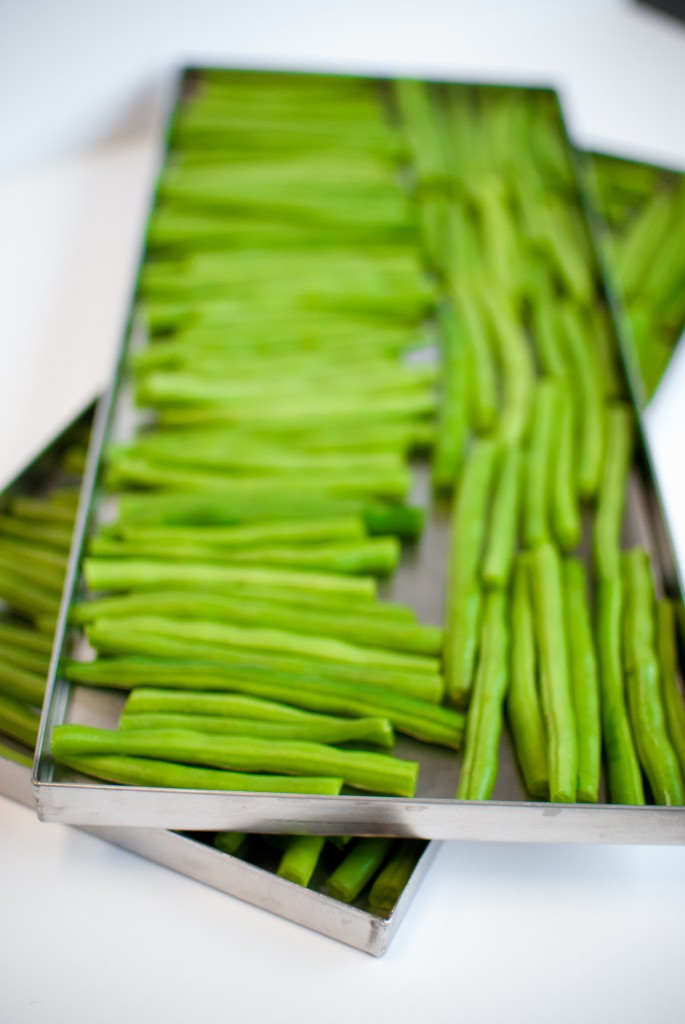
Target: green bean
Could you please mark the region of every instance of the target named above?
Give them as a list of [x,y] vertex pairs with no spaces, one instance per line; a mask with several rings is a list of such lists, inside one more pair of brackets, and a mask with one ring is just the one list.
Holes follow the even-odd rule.
[[580,430],[578,442],[578,488],[582,498],[591,498],[596,494],[602,475],[605,439],[604,413],[601,374],[592,346],[592,342],[585,334],[578,311],[568,304],[560,308],[560,318],[574,378],[577,397],[578,423]]
[[600,579],[610,578],[620,571],[621,536],[629,472],[632,464],[633,440],[633,414],[626,405],[615,405],[609,409],[607,417],[607,446],[602,479],[600,485],[594,526],[593,545],[595,572]]
[[489,337],[484,311],[477,296],[472,290],[460,286],[453,289],[453,299],[456,319],[463,331],[464,343],[472,361],[474,378],[472,396],[472,410],[473,426],[477,433],[488,433],[493,427],[498,414],[497,375],[492,344]]
[[212,767],[227,767],[235,771],[261,771],[300,775],[340,777],[351,787],[402,796],[414,796],[419,768],[418,764],[385,754],[346,750],[314,742],[280,740],[276,743],[251,737],[210,735],[183,729],[146,731],[133,729],[116,731],[68,724],[54,727],[52,741],[52,753],[57,760],[73,755],[104,754],[144,757]]
[[61,524],[70,528],[73,528],[74,512],[72,507],[43,498],[20,495],[12,496],[9,506],[9,513],[19,519],[26,520],[48,522],[55,524]]
[[20,668],[0,662],[0,694],[38,707],[42,705],[46,682],[45,676]]
[[526,547],[533,548],[550,539],[550,521],[552,509],[553,481],[554,466],[553,461],[555,439],[558,429],[560,408],[559,389],[551,380],[543,380],[536,388],[533,398],[532,424],[527,464],[523,525],[523,539]]
[[522,492],[523,459],[521,449],[516,444],[507,444],[502,454],[499,475],[495,485],[489,533],[483,562],[482,577],[487,588],[503,588],[508,585],[515,553]]
[[419,859],[425,848],[425,844],[417,840],[403,840],[399,845],[388,862],[382,869],[375,879],[370,890],[368,899],[370,911],[380,916],[389,916],[407,886]]
[[582,562],[575,559],[567,559],[563,566],[563,575],[568,648],[574,708],[577,732],[578,764],[578,776],[577,799],[582,802],[597,802],[599,793],[601,752],[600,715],[598,669],[593,640],[585,571]]
[[[239,526],[157,526],[135,525],[130,526],[114,524],[111,529],[112,535],[119,536],[128,541],[147,543],[164,543],[170,546],[187,543],[204,543],[216,549],[250,548],[284,542],[303,543],[337,540],[352,540],[365,538],[366,533],[361,515],[344,517],[307,520],[287,520]],[[177,438],[175,443],[184,443]]]
[[496,346],[502,382],[502,407],[500,412],[498,433],[503,439],[518,442],[524,439],[528,431],[531,397],[534,381],[534,366],[530,347],[515,307],[508,297],[499,296],[493,291],[484,288],[482,295],[489,315],[490,327]]
[[552,544],[542,544],[530,554],[530,567],[542,703],[547,735],[548,766],[550,783],[550,799],[554,802],[574,802],[576,797],[578,766],[577,739],[565,631],[564,601],[560,557]]
[[23,625],[16,625],[10,622],[0,621],[0,643],[4,646],[20,647],[44,656],[49,661],[52,649],[52,638],[40,636],[34,629]]
[[10,747],[0,742],[0,759],[8,760],[21,765],[28,769],[32,769],[33,763],[33,758]]
[[680,765],[681,771],[685,776],[685,705],[677,674],[677,652],[675,610],[673,602],[667,599],[662,599],[657,602],[657,641],[662,697],[669,735]]
[[292,590],[294,598],[299,591],[315,591],[349,596],[350,600],[367,599],[375,597],[376,586],[374,579],[310,572],[299,572],[281,569],[217,566],[210,562],[190,562],[177,565],[139,559],[122,559],[115,561],[107,559],[87,558],[84,565],[86,579],[91,590],[143,590],[158,587],[176,587],[187,584],[198,588],[202,586],[220,592],[235,593],[238,588],[251,584]]
[[349,904],[356,898],[380,867],[390,851],[393,840],[387,837],[359,838],[353,848],[326,881],[326,887],[329,894],[334,898]]
[[440,490],[450,490],[454,485],[461,467],[468,435],[469,419],[469,407],[468,398],[471,382],[469,378],[470,364],[462,327],[451,310],[443,310],[440,319],[440,335],[443,365],[442,388],[438,413],[438,426],[432,460],[433,485]]
[[532,304],[532,331],[539,364],[544,373],[558,379],[565,379],[567,367],[559,342],[555,300],[546,264],[534,264],[531,270],[536,275],[533,283]]
[[[281,494],[291,490],[305,498],[309,492],[315,497],[330,495],[335,497],[403,499],[411,489],[412,479],[409,468],[402,466],[366,477],[354,472],[341,472],[309,474],[303,471],[287,475],[259,475],[245,476],[221,472],[218,468],[197,470],[180,465],[169,465],[140,457],[121,455],[107,466],[106,486],[113,491],[136,487],[193,493],[212,492],[235,495],[251,502],[270,501],[277,502]],[[430,407],[435,402],[431,396]]]
[[333,719],[328,722],[286,722],[260,721],[255,719],[183,714],[139,713],[124,712],[119,719],[119,729],[188,729],[201,732],[254,737],[275,740],[302,740],[330,744],[357,741],[392,748],[394,741],[392,728],[388,720],[367,718]]
[[575,418],[572,398],[567,389],[563,386],[559,391],[559,401],[558,420],[556,432],[556,450],[552,452],[551,489],[551,517],[554,535],[563,552],[569,552],[576,548],[580,540],[581,532],[581,519],[576,484],[576,469]]
[[241,847],[245,842],[247,838],[247,833],[232,831],[217,832],[214,837],[213,844],[216,849],[231,856],[237,854]]
[[[365,646],[386,648],[424,654],[439,654],[442,648],[442,629],[413,621],[412,614],[395,616],[394,609],[399,613],[401,606],[393,605],[374,606],[373,615],[361,616],[350,610],[327,611],[298,606],[294,609],[292,604],[255,598],[239,600],[198,592],[151,591],[91,600],[74,606],[71,615],[73,623],[85,624],[98,619],[149,614],[153,608],[160,615],[176,618],[203,619],[276,628],[335,637]],[[382,614],[387,609],[387,618]]]
[[503,706],[509,683],[509,648],[510,638],[507,617],[507,600],[501,591],[489,593],[485,600],[479,660],[471,703],[468,711],[464,754],[461,768],[457,793],[457,799],[485,800],[490,797],[495,786],[498,767],[498,750],[502,727]]
[[515,569],[511,605],[511,679],[507,702],[507,710],[517,756],[528,792],[536,798],[545,799],[549,793],[549,777],[547,763],[547,744],[538,691],[534,620],[531,599],[527,558],[520,556]]
[[[63,677],[77,682],[126,690],[139,686],[188,690],[189,708],[179,704],[173,710],[187,710],[195,714],[197,691],[213,691],[205,699],[220,700],[222,692],[237,693],[290,703],[311,711],[342,715],[356,715],[388,718],[397,730],[415,738],[456,749],[460,746],[464,725],[463,716],[458,712],[374,686],[331,680],[324,677],[300,675],[248,666],[231,669],[202,661],[130,657],[103,659],[89,663],[67,662],[61,668]],[[165,710],[148,704],[146,710]]]
[[486,529],[487,513],[498,451],[493,441],[480,441],[474,447],[465,464],[451,518],[445,627],[444,667],[446,692],[449,699],[456,704],[467,704],[471,689],[476,660],[480,614],[482,599],[478,575]]
[[2,657],[5,663],[21,669],[25,669],[37,675],[43,675],[47,676],[49,665],[49,657],[39,652],[31,651],[25,647],[17,646],[8,643],[2,645]]
[[15,537],[34,542],[59,551],[68,551],[71,541],[72,530],[70,525],[51,524],[34,521],[26,522],[13,516],[4,515],[0,517],[0,533],[4,536]]
[[440,664],[436,658],[355,645],[321,636],[247,626],[233,626],[222,622],[198,620],[186,620],[150,615],[127,619],[121,618],[95,620],[95,626],[121,630],[123,634],[135,631],[163,636],[167,634],[179,640],[189,640],[233,649],[237,648],[257,652],[282,652],[309,658],[313,661],[337,662],[368,667],[386,667],[419,675],[437,675],[440,671]]
[[28,707],[22,702],[6,696],[0,695],[0,733],[20,742],[33,749],[37,736],[40,717],[38,712]]
[[599,581],[597,596],[597,647],[599,670],[602,731],[609,794],[613,803],[631,805],[641,805],[645,803],[642,778],[626,707],[623,665],[622,660],[622,632],[621,627],[623,599],[621,579],[620,575]]
[[306,887],[309,883],[318,863],[325,841],[325,836],[302,836],[288,837],[286,848],[277,868],[277,875],[293,883]]
[[624,644],[629,712],[639,758],[657,804],[682,805],[685,801],[685,790],[676,754],[668,736],[660,689],[659,668],[655,648],[654,611],[654,595],[648,554],[643,549],[633,548],[622,557],[622,564],[626,596],[624,616]]
[[440,122],[439,111],[431,94],[432,86],[426,82],[409,79],[397,79],[393,84],[393,95],[399,110],[402,126],[407,136],[419,183],[423,185],[443,184],[447,177],[447,164],[444,133]]
[[387,691],[419,698],[424,701],[438,703],[443,695],[444,683],[439,675],[417,673],[412,669],[405,671],[392,667],[316,660],[307,656],[276,651],[260,651],[256,649],[231,649],[212,643],[177,637],[171,627],[153,631],[144,629],[142,620],[132,620],[135,628],[123,629],[122,625],[129,620],[113,620],[111,625],[104,622],[94,623],[87,631],[89,641],[96,650],[110,654],[131,654],[201,660],[228,671],[235,671],[247,666],[257,666],[275,673],[295,672],[314,678],[326,677],[330,680],[351,682],[366,685],[370,684]]
[[250,792],[301,793],[312,795],[339,795],[344,781],[339,778],[309,776],[301,777],[288,775],[254,774],[194,766],[149,758],[110,754],[68,754],[63,752],[57,757],[53,750],[53,754],[60,764],[86,775],[112,782],[129,785],[165,788]]

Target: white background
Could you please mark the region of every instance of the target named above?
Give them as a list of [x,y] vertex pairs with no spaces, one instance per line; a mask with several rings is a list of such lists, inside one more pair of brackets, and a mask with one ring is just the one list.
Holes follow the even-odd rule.
[[[156,134],[175,66],[190,62],[412,73],[459,78],[553,84],[560,88],[574,138],[581,144],[685,167],[685,29],[675,21],[621,0],[454,1],[272,2],[121,0],[113,5],[72,0],[3,0],[0,10],[0,483],[5,482],[104,384],[123,325],[157,148]],[[685,849],[444,844],[390,950],[380,962],[60,825],[40,825],[27,810],[0,798],[0,1023],[145,1021],[172,1023],[196,1019],[296,1022],[398,1021],[545,1022],[683,1021],[682,964],[685,935]],[[680,409],[685,386],[672,379],[651,420],[655,449],[673,516],[685,525],[681,456],[685,419]]]

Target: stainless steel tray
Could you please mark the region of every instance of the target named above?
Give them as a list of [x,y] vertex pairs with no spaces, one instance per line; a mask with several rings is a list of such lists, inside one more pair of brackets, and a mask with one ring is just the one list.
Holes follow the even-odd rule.
[[[264,858],[251,861],[216,850],[211,844],[212,835],[191,837],[162,829],[93,827],[85,830],[90,833],[216,889],[375,956],[381,956],[387,949],[437,850],[435,842],[424,844],[415,868],[397,903],[386,917],[367,910],[363,896],[350,906],[313,888],[304,888],[281,878],[267,866]],[[28,807],[36,808],[31,768],[0,755],[0,794]],[[53,469],[65,442],[61,436],[0,496],[0,508],[7,495],[16,490],[26,493],[38,493],[54,474]],[[6,746],[27,753],[20,745],[6,739]]]
[[[220,891],[377,957],[386,952],[438,849],[438,843],[427,843],[401,896],[390,914],[383,918],[359,906],[345,904],[313,889],[305,888],[281,878],[272,871],[223,852],[198,839],[162,829],[136,828],[92,827],[83,829],[89,833]],[[29,768],[0,757],[0,793],[29,807],[35,806]]]
[[[305,832],[323,834],[389,835],[424,838],[520,841],[679,843],[685,841],[685,808],[627,807],[605,805],[554,805],[528,801],[506,733],[502,742],[499,776],[491,801],[467,802],[455,800],[459,761],[455,754],[402,739],[395,752],[421,761],[418,795],[411,799],[377,796],[312,797],[126,787],[98,784],[56,768],[49,755],[49,735],[54,724],[72,720],[107,726],[115,724],[120,701],[109,694],[69,684],[58,676],[57,665],[66,638],[67,610],[79,578],[79,562],[89,527],[97,513],[98,473],[102,448],[108,437],[125,433],[131,413],[116,381],[99,414],[84,487],[84,499],[62,607],[34,774],[38,812],[41,819],[91,826],[150,826],[177,829],[232,829],[274,833]],[[446,553],[446,519],[438,508],[430,509],[429,526],[416,550],[406,557],[389,591],[393,598],[412,604],[424,621],[440,622]],[[625,541],[642,543],[651,550],[661,589],[678,594],[679,586],[667,528],[662,515],[642,434],[630,489]],[[630,361],[624,356],[631,393],[636,396]],[[425,502],[429,501],[425,475],[417,481]],[[641,409],[635,403],[641,427]]]

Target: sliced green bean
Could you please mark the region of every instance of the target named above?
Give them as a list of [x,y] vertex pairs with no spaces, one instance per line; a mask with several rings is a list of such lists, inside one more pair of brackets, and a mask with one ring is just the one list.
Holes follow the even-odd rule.
[[325,836],[303,836],[288,837],[286,848],[282,856],[276,871],[277,875],[293,883],[304,887],[308,886],[319,860],[325,841]]

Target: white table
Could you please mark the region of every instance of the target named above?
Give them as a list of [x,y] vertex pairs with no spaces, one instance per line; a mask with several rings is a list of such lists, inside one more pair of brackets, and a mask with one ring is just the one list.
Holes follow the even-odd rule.
[[[7,481],[104,383],[120,335],[156,153],[156,128],[173,66],[187,61],[398,72],[487,80],[543,82],[560,86],[574,137],[585,145],[685,166],[685,28],[620,0],[459,3],[350,0],[347,4],[254,0],[249,8],[229,2],[92,4],[42,1],[0,11],[0,83],[5,111],[0,136],[0,354],[0,483]],[[674,1022],[683,1020],[682,962],[685,934],[685,848],[444,844],[389,951],[380,962],[71,829],[39,824],[28,810],[0,798],[0,1022],[163,1021],[172,1024],[190,1019],[347,1023],[354,1020],[513,1022]],[[684,421],[675,384],[651,424],[659,465],[667,476],[669,505],[685,524],[685,493],[678,481]]]

